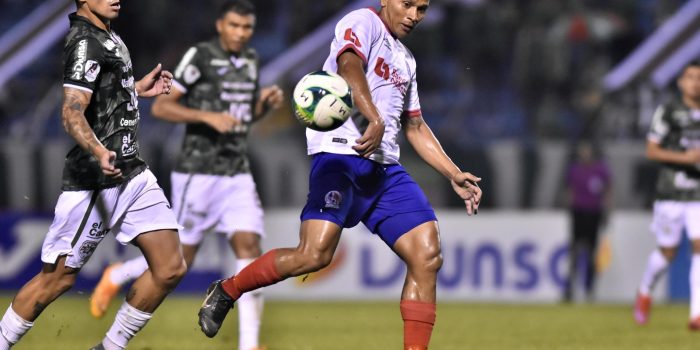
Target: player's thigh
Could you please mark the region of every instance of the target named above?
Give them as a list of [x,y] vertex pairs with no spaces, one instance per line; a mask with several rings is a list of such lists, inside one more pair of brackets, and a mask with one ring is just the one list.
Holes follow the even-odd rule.
[[156,271],[171,268],[177,269],[184,263],[177,231],[170,229],[161,229],[157,230],[145,232],[137,236],[134,240],[135,245],[139,247],[147,261],[150,269]]
[[437,221],[434,211],[423,191],[404,169],[399,164],[387,168],[388,178],[377,199],[371,211],[363,221],[372,232],[378,235],[389,247],[393,247],[399,238],[416,227],[431,221]]
[[[119,205],[124,207],[124,213],[113,227],[117,240],[123,244],[130,242],[143,233],[162,230],[171,230],[175,232],[181,228],[177,221],[169,203],[162,190],[159,186],[155,177],[149,170],[146,170],[139,182],[130,183],[124,192],[129,194],[128,200],[121,201]],[[175,239],[178,245],[179,240]]]
[[413,228],[401,236],[396,242],[393,247],[394,250],[400,258],[406,262],[409,268],[413,269],[417,268],[435,270],[439,269],[441,265],[441,246],[438,226],[436,221],[427,221]]
[[200,245],[205,233],[210,230],[217,224],[219,215],[212,208],[213,203],[216,203],[220,195],[220,191],[217,187],[219,177],[210,175],[200,174],[190,174],[174,172],[171,175],[171,195],[173,206],[173,211],[176,216],[177,221],[182,227],[179,233],[182,244],[189,245]]
[[212,215],[216,215],[218,220],[214,231],[226,233],[228,239],[231,240],[234,233],[254,233],[264,238],[264,214],[255,183],[251,174],[239,174],[234,176],[222,177],[220,184],[217,188],[221,196],[220,200],[213,204],[211,209]]
[[652,224],[650,226],[651,230],[656,236],[658,246],[668,248],[677,247],[681,241],[684,224],[685,203],[673,201],[657,201],[654,203]]
[[689,202],[686,204],[685,221],[685,226],[688,237],[693,243],[693,247],[695,252],[700,252],[700,201],[696,201],[694,202]]
[[355,168],[369,166],[371,161],[352,156],[326,153],[315,154],[312,160],[309,178],[309,192],[307,196],[307,201],[300,216],[302,222],[309,220],[319,220],[332,222],[341,227],[354,227],[360,220],[361,215],[356,215],[360,212],[356,209],[364,203],[356,203],[356,191],[354,184],[358,182],[358,176],[356,176]]

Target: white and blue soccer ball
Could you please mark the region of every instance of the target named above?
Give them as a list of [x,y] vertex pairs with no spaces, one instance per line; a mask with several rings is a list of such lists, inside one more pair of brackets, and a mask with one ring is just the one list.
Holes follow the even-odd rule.
[[351,89],[345,80],[339,75],[335,73],[327,71],[315,71],[304,76],[297,84],[293,93],[293,101],[294,113],[297,119],[305,126],[318,131],[327,131],[335,129],[344,123],[351,114],[353,106],[351,93]]

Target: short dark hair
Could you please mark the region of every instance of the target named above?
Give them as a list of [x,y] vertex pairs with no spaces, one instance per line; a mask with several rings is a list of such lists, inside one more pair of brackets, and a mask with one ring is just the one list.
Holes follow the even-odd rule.
[[224,2],[220,8],[219,18],[223,18],[228,12],[233,12],[240,15],[246,16],[255,14],[255,6],[248,0],[229,0]]
[[700,60],[692,60],[686,64],[685,68],[693,67],[700,68]]

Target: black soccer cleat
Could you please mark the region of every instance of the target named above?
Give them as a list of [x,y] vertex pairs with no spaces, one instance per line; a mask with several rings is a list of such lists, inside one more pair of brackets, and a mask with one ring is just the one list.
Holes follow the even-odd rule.
[[104,346],[103,345],[101,341],[100,343],[91,348],[90,350],[105,350]]
[[212,338],[217,334],[228,312],[233,308],[235,300],[232,299],[223,289],[221,285],[223,280],[216,280],[208,287],[206,297],[198,313],[199,318],[198,322],[203,333],[208,337]]

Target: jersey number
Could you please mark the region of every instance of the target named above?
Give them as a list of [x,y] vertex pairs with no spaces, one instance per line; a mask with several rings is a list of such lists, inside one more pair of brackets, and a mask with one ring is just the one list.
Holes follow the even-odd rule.
[[231,116],[239,121],[239,124],[235,126],[233,132],[246,132],[248,128],[248,123],[252,122],[251,103],[230,103],[229,112]]

